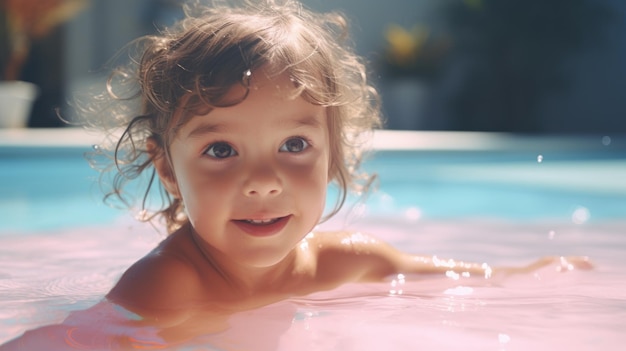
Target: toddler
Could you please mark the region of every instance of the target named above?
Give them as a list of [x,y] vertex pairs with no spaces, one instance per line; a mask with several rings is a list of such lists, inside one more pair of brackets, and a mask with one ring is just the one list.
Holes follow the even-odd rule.
[[[124,185],[146,172],[153,172],[144,200],[151,186],[162,186],[163,206],[146,212],[145,219],[163,219],[169,234],[157,247],[130,267],[105,298],[137,315],[143,323],[159,330],[159,335],[168,340],[183,340],[197,335],[225,329],[227,317],[236,312],[258,308],[288,298],[334,288],[348,282],[375,282],[393,274],[438,274],[455,273],[487,279],[530,271],[551,264],[568,269],[589,266],[585,258],[545,258],[523,268],[493,268],[483,263],[470,263],[405,253],[361,232],[315,232],[316,224],[340,209],[349,190],[365,191],[370,179],[359,172],[362,137],[381,125],[378,94],[367,79],[365,65],[349,45],[345,18],[336,13],[317,14],[290,0],[246,1],[236,6],[216,1],[210,6],[188,5],[186,18],[160,35],[145,37],[135,43],[142,50],[134,64],[116,70],[109,81],[108,92],[92,105],[82,105],[84,119],[116,139],[110,153],[113,159],[115,177],[110,195],[127,201]],[[340,190],[334,211],[324,214],[328,184],[335,183]],[[105,144],[98,150],[106,153]]]

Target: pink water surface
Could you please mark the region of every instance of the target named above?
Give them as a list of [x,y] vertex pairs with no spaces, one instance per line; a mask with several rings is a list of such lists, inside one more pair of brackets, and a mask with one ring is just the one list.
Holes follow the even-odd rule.
[[[341,216],[322,225],[320,229],[348,227],[369,232],[406,251],[448,258],[487,262],[493,265],[522,265],[544,255],[587,255],[594,261],[595,270],[559,273],[551,267],[494,284],[475,278],[455,280],[443,277],[390,277],[388,281],[374,284],[350,284],[337,289],[283,302],[232,316],[230,330],[216,335],[207,335],[171,349],[190,350],[506,350],[607,350],[626,348],[626,335],[623,324],[626,319],[626,234],[626,222],[614,221],[577,223],[529,222],[522,223],[489,219],[443,221],[423,220],[413,213],[394,216],[357,218]],[[0,344],[31,329],[61,322],[72,312],[86,309],[100,301],[126,267],[152,248],[162,237],[152,227],[129,220],[123,220],[109,227],[72,229],[56,232],[13,235],[6,233],[0,236]],[[101,333],[136,333],[111,326]],[[113,306],[101,305],[100,317],[115,310]],[[86,314],[74,314],[70,319],[85,318]]]

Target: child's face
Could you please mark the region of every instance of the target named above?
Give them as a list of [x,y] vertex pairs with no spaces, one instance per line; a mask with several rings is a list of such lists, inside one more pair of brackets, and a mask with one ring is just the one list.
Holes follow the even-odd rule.
[[[214,109],[206,115],[194,117],[180,129],[170,146],[170,155],[175,177],[161,176],[169,191],[183,200],[189,220],[197,232],[210,246],[211,253],[247,265],[259,267],[272,265],[283,259],[318,222],[323,212],[329,175],[329,137],[325,108],[310,104],[300,97],[289,98],[295,87],[286,74],[272,79],[268,78],[263,70],[258,70],[252,77],[249,96],[242,102],[232,107]],[[242,94],[236,87],[231,93]]]

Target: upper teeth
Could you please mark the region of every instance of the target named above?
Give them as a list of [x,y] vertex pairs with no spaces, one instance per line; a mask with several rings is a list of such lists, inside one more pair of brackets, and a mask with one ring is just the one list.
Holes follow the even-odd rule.
[[275,222],[279,219],[277,218],[273,218],[275,219],[268,219],[256,220],[250,219],[244,220],[247,222],[253,224],[267,224]]

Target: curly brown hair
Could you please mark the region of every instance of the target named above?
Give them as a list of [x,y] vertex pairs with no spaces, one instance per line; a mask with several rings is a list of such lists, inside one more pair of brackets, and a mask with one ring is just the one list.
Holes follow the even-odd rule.
[[[159,34],[143,37],[134,42],[132,48],[137,48],[139,58],[114,69],[107,82],[107,91],[78,106],[82,120],[88,126],[105,132],[108,142],[98,146],[91,156],[92,164],[99,165],[102,155],[109,156],[101,172],[113,175],[111,189],[107,191],[106,199],[114,197],[130,206],[130,201],[123,191],[130,181],[140,178],[144,171],[151,169],[151,174],[145,187],[142,208],[146,211],[146,200],[156,176],[152,164],[152,157],[169,156],[169,145],[179,128],[200,111],[205,113],[212,108],[233,105],[245,99],[245,95],[236,101],[225,101],[226,93],[236,84],[246,85],[247,73],[256,69],[270,67],[276,75],[287,73],[298,88],[298,94],[311,103],[326,107],[330,140],[330,176],[340,190],[335,208],[328,216],[335,214],[345,202],[348,190],[368,185],[368,179],[359,170],[362,154],[362,136],[380,125],[380,106],[378,94],[368,81],[365,66],[349,41],[347,21],[340,13],[319,14],[306,9],[299,2],[291,0],[243,0],[237,5],[216,0],[209,6],[197,3],[185,5],[185,19]],[[170,233],[186,222],[181,200],[173,197],[161,189],[162,204],[144,218],[163,217]],[[151,139],[158,146],[160,154],[148,153],[146,142]]]

